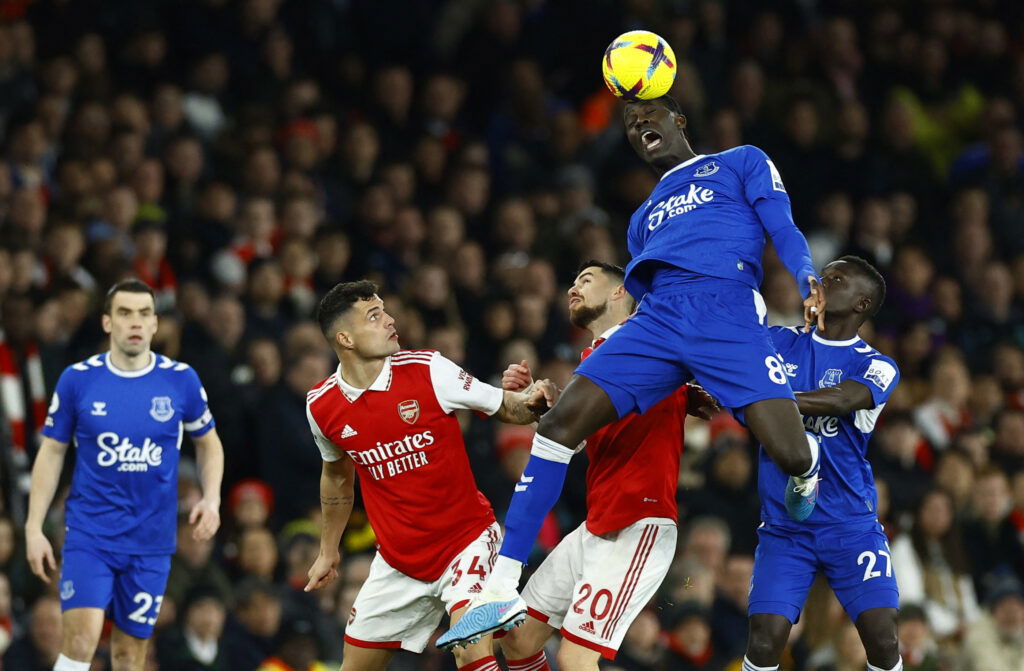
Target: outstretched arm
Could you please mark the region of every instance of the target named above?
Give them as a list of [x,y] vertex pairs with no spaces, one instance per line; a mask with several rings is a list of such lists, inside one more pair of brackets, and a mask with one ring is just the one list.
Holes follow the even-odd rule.
[[824,331],[825,294],[821,289],[811,259],[809,248],[805,238],[795,224],[788,200],[777,198],[761,198],[755,202],[754,208],[765,230],[769,235],[782,262],[795,278],[804,301],[805,311],[805,331],[816,320],[819,330]]

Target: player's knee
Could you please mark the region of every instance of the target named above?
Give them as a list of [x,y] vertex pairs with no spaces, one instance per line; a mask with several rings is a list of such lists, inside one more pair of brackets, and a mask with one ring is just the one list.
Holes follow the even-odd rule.
[[899,653],[899,643],[895,615],[878,615],[858,618],[863,644],[870,660],[883,661],[881,662],[895,661]]
[[91,659],[95,651],[96,646],[98,642],[90,633],[72,631],[66,633],[63,639],[64,654],[72,659],[79,660]]

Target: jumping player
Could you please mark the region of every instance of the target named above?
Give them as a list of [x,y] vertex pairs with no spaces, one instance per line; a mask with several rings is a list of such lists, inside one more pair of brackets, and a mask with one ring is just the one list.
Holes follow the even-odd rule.
[[624,282],[627,292],[642,300],[636,315],[578,367],[555,407],[541,420],[522,482],[516,487],[506,519],[506,535],[491,580],[466,617],[437,641],[443,648],[472,641],[485,632],[509,628],[525,616],[526,606],[515,590],[542,520],[559,496],[574,446],[601,427],[632,412],[644,412],[694,377],[708,392],[745,421],[773,459],[793,480],[786,484],[787,511],[798,521],[809,515],[817,495],[818,439],[805,432],[788,380],[765,325],[766,308],[757,288],[762,278],[761,261],[767,232],[785,265],[797,279],[804,299],[806,329],[815,318],[823,330],[824,295],[814,274],[807,243],[793,221],[788,197],[776,167],[761,150],[747,145],[712,155],[695,155],[685,135],[686,120],[674,99],[667,97],[626,103],[624,119],[627,137],[635,152],[662,176],[648,200],[632,215],[627,243],[632,256]]
[[[325,586],[338,576],[339,544],[353,505],[355,472],[359,471],[364,504],[378,540],[378,553],[353,606],[345,635],[343,671],[371,671],[384,668],[398,648],[420,653],[446,610],[456,622],[474,595],[480,592],[496,556],[501,534],[490,505],[476,488],[455,410],[468,408],[516,425],[533,423],[558,394],[553,384],[543,379],[522,393],[503,391],[479,381],[434,350],[400,351],[394,319],[388,315],[373,283],[366,280],[336,285],[320,302],[316,318],[341,363],[335,373],[312,388],[307,397],[307,418],[323,459],[320,484],[323,524],[320,553],[310,569],[307,591]],[[499,671],[488,640],[456,652],[456,664],[465,671]]]
[[[697,386],[682,386],[642,415],[631,414],[587,437],[587,520],[560,542],[529,580],[522,595],[530,610],[523,627],[513,629],[500,641],[511,671],[542,671],[548,668],[542,646],[557,629],[563,638],[557,653],[560,669],[597,670],[599,657],[614,659],[627,629],[664,580],[675,553],[677,529],[676,493],[685,417],[689,406],[691,413],[708,419],[718,410],[713,399]],[[570,322],[591,333],[593,344],[582,352],[584,359],[621,327],[636,306],[623,285],[624,269],[611,264],[590,260],[582,265],[568,294]],[[509,366],[503,377],[503,388],[520,391],[533,382],[526,361]]]
[[107,615],[115,623],[111,640],[113,671],[140,671],[145,664],[147,644],[160,610],[176,539],[178,500],[177,470],[183,431],[187,431],[195,444],[204,497],[189,512],[195,539],[210,539],[218,529],[223,452],[199,377],[191,367],[149,350],[158,325],[152,288],[136,279],[115,284],[106,294],[101,325],[110,336],[110,350],[67,367],[58,380],[42,433],[44,437],[32,471],[29,511],[25,526],[28,561],[34,574],[49,583],[47,568],[56,569],[52,547],[41,527],[55,492],[69,442],[75,440],[75,468],[66,509],[66,532],[59,588],[62,608],[63,644],[53,671],[88,671]]
[[885,290],[884,280],[875,268],[859,257],[845,256],[824,267],[822,285],[827,295],[826,332],[801,333],[797,328],[771,327],[771,332],[797,400],[806,427],[822,439],[821,478],[826,484],[811,515],[801,524],[794,524],[786,514],[782,491],[786,476],[762,450],[759,468],[759,490],[762,501],[762,517],[749,602],[749,636],[743,671],[778,670],[779,658],[817,572],[821,570],[857,628],[867,653],[869,671],[899,671],[902,667],[897,638],[898,591],[885,534],[877,519],[877,496],[871,469],[864,452],[879,415],[900,378],[896,365],[858,337],[858,329],[882,306]]

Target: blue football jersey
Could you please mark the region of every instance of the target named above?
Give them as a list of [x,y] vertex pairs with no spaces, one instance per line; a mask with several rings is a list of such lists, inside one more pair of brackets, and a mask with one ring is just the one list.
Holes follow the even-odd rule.
[[[868,442],[882,409],[899,380],[899,371],[894,361],[878,352],[858,337],[845,341],[826,340],[813,330],[808,334],[797,328],[770,327],[771,334],[792,389],[797,392],[835,386],[846,380],[853,380],[866,386],[872,394],[873,407],[839,417],[823,416],[805,416],[805,429],[821,438],[820,488],[816,506],[804,524],[827,524],[876,518],[877,496],[871,467],[865,456]],[[760,451],[758,483],[762,507],[762,520],[774,523],[793,523],[785,511],[784,496],[788,478],[768,456],[762,447]]]
[[[632,214],[628,234],[628,249],[632,258],[626,269],[625,287],[638,300],[650,290],[651,272],[645,266],[652,262],[659,262],[691,271],[699,275],[737,280],[756,290],[762,279],[762,258],[765,245],[765,229],[753,205],[761,199],[777,199],[789,204],[789,198],[777,169],[765,153],[756,147],[745,145],[716,154],[699,155],[666,172],[645,203]],[[800,268],[800,282],[814,273],[806,243],[802,240],[783,261],[792,269]],[[790,218],[786,226],[798,234]]]
[[205,392],[195,371],[188,365],[154,353],[151,364],[137,371],[118,370],[109,360],[109,352],[66,367],[57,382],[43,430],[44,436],[75,446],[75,466],[66,511],[67,548],[86,547],[130,554],[169,554],[175,551],[178,498],[177,469],[184,430],[194,437],[202,436],[214,427]]

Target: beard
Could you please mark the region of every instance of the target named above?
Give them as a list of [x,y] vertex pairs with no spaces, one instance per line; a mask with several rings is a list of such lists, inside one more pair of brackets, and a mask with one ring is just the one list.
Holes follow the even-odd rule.
[[586,329],[597,319],[605,314],[608,308],[608,302],[606,301],[598,306],[592,306],[582,305],[570,310],[569,318],[571,323],[576,327]]

